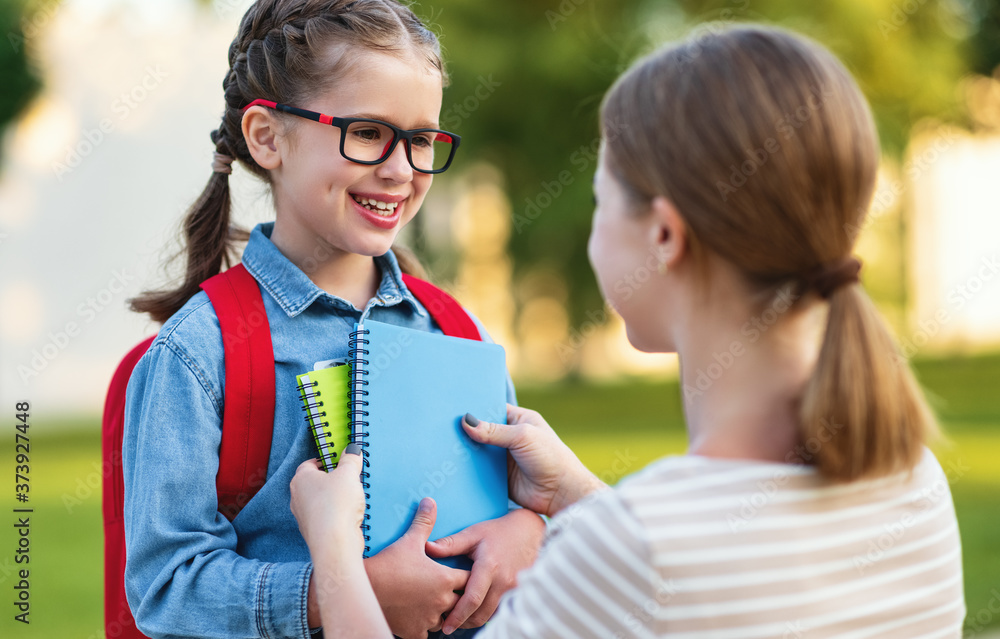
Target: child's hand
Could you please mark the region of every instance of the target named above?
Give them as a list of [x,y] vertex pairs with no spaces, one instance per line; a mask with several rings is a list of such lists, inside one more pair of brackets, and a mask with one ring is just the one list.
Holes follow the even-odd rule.
[[440,630],[443,617],[459,602],[459,596],[455,591],[464,589],[471,573],[441,565],[426,555],[425,546],[436,519],[436,504],[431,498],[423,498],[410,528],[401,538],[365,562],[365,567],[383,612],[393,633],[404,639],[424,639],[429,631]]
[[349,550],[350,555],[360,557],[364,547],[361,526],[365,505],[365,500],[360,478],[362,459],[359,454],[345,454],[340,457],[339,466],[329,473],[322,471],[317,460],[307,460],[299,466],[290,484],[291,498],[291,510],[297,521],[301,532],[312,552],[322,549],[333,548]]
[[475,426],[469,423],[469,414],[462,422],[464,430],[473,441],[507,448],[513,463],[509,464],[509,487],[511,500],[538,513],[551,516],[589,494],[607,486],[587,469],[537,412],[507,404],[507,424],[498,424],[476,420]]
[[455,534],[426,544],[429,556],[440,558],[458,555],[468,555],[474,562],[465,592],[445,621],[442,628],[446,635],[458,628],[473,628],[481,626],[494,614],[502,594],[515,586],[518,572],[533,564],[544,536],[545,524],[538,515],[528,509],[516,509],[502,517],[473,525]]

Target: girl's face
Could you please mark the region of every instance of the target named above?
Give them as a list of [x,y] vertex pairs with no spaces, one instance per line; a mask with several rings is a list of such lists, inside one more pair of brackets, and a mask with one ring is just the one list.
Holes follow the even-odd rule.
[[641,210],[619,181],[607,168],[604,149],[602,144],[594,180],[596,204],[588,246],[588,255],[604,300],[617,311],[624,321],[630,343],[639,350],[650,352],[665,352],[672,346],[663,342],[664,309],[660,301],[664,294],[664,279],[657,269],[663,258],[655,240],[658,229],[650,212]]
[[[277,142],[282,162],[271,174],[276,210],[274,241],[294,261],[311,259],[322,261],[333,254],[344,253],[377,256],[387,252],[401,229],[415,216],[432,182],[432,175],[415,171],[408,163],[404,141],[399,142],[388,159],[377,165],[361,165],[348,160],[340,154],[341,129],[288,115],[285,134]],[[403,129],[437,128],[442,99],[442,79],[440,74],[420,61],[369,51],[354,61],[354,68],[331,89],[307,103],[295,106],[336,117],[356,117],[382,120]],[[361,201],[376,200],[366,207]]]

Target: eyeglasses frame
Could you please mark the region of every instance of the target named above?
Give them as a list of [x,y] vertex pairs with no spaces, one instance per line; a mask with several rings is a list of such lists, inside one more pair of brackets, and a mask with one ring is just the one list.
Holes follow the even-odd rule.
[[[408,162],[415,171],[426,174],[436,174],[444,172],[450,167],[461,140],[460,136],[443,130],[426,128],[409,130],[402,129],[384,121],[366,118],[346,118],[336,117],[264,99],[256,99],[242,108],[243,113],[252,106],[262,106],[341,129],[340,144],[340,153],[346,160],[363,165],[375,165],[383,163],[391,156],[400,140],[406,140],[405,149]],[[384,126],[393,131],[394,137],[379,159],[368,161],[354,159],[347,156],[344,149],[347,126],[357,122],[367,122]],[[411,157],[411,147],[413,136],[423,133],[433,133],[446,136],[452,144],[449,158],[442,168],[434,170],[427,170],[416,167]]]

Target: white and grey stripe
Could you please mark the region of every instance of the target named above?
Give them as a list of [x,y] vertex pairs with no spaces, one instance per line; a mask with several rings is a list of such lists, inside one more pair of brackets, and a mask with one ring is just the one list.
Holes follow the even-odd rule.
[[505,597],[496,615],[479,636],[483,638],[706,638],[959,637],[965,612],[959,534],[946,476],[929,450],[913,472],[871,481],[835,485],[824,480],[811,468],[743,461],[687,457],[663,459],[575,510],[555,518],[552,534],[535,566],[521,574],[519,586]]

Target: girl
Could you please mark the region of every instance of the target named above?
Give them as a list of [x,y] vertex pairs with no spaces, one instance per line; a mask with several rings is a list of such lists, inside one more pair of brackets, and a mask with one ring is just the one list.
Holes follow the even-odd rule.
[[[216,148],[213,176],[185,220],[188,265],[184,281],[177,289],[148,293],[134,301],[133,308],[165,323],[129,383],[123,451],[127,551],[126,594],[140,630],[153,637],[306,637],[320,625],[308,551],[289,509],[289,483],[298,464],[315,454],[297,397],[295,376],[311,369],[316,361],[347,356],[348,334],[359,319],[368,318],[427,331],[439,330],[401,280],[401,269],[415,268],[390,249],[399,231],[415,216],[433,180],[451,162],[450,134],[437,131],[445,75],[436,38],[407,8],[391,0],[260,0],[249,9],[229,50],[230,69],[224,81],[226,107],[222,124],[211,136]],[[276,406],[266,483],[231,523],[217,511],[216,478],[224,395],[223,349],[217,317],[198,285],[228,263],[239,235],[230,229],[228,176],[234,159],[270,185],[277,219],[252,231],[241,260],[262,290],[275,356]],[[471,573],[442,566],[425,555],[426,537],[408,535],[363,564],[391,629],[401,637],[424,637],[449,615],[449,628],[482,626],[519,570],[532,563],[545,526],[536,514],[518,508],[506,516],[465,530],[476,542]]]
[[[475,441],[508,447],[517,466],[509,478],[513,499],[538,512],[555,516],[546,550],[506,598],[481,637],[960,637],[964,610],[959,536],[946,476],[924,443],[936,432],[935,420],[890,335],[858,281],[859,262],[852,257],[853,229],[861,225],[875,186],[879,147],[868,106],[844,67],[819,45],[777,29],[742,26],[663,49],[636,64],[611,89],[601,109],[604,138],[595,180],[597,204],[588,252],[601,289],[626,322],[629,339],[641,351],[678,352],[690,444],[687,456],[664,458],[608,491],[584,468],[537,413],[510,406],[507,426],[466,418],[466,431]],[[355,457],[330,477],[306,461],[292,482],[292,506],[314,555],[319,580],[355,570],[361,510]],[[621,285],[655,255],[660,272],[638,289]],[[386,636],[377,619],[364,629],[348,614],[337,622],[357,636]],[[458,535],[430,545],[435,553],[460,552],[465,545]],[[326,601],[322,614],[337,617],[345,613],[334,599]],[[363,586],[352,595],[358,608],[371,598]],[[324,507],[331,495],[354,509]]]

